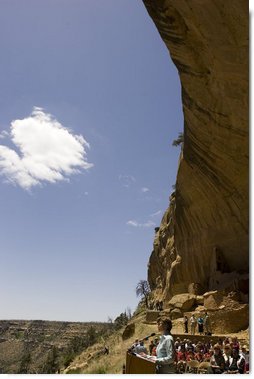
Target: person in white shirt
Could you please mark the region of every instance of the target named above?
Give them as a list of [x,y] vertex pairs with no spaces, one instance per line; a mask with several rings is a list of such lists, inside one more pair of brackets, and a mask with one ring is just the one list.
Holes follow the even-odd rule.
[[195,333],[197,321],[194,315],[195,314],[193,314],[190,319],[190,323],[191,333],[193,335],[195,335]]

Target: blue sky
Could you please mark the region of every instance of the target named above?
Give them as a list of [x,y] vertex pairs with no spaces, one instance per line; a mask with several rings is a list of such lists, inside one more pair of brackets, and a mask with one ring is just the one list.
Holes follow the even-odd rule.
[[0,276],[1,300],[0,319],[34,319],[84,321],[107,321],[108,317],[114,318],[128,307],[134,310],[138,302],[135,293],[137,281],[147,278],[147,264],[153,247],[154,227],[159,225],[176,179],[179,150],[171,144],[183,127],[180,83],[177,71],[161,38],[141,1],[111,0],[0,0],[0,47],[1,51],[0,72],[0,192],[1,215],[0,228],[1,238],[0,255],[1,261]]

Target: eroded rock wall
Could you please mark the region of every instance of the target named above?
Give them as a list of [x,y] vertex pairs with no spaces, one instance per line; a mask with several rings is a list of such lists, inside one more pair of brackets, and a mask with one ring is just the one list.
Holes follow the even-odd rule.
[[248,191],[248,151],[249,147],[248,128],[248,2],[244,0],[153,0],[143,0],[146,7],[170,53],[172,59],[178,70],[182,88],[182,98],[184,117],[184,142],[177,177],[175,194],[171,198],[171,203],[162,220],[161,226],[155,237],[154,248],[148,266],[148,279],[152,288],[156,291],[158,298],[169,299],[174,294],[188,291],[190,287],[197,286],[201,292],[212,289],[238,286],[239,278],[248,272],[248,210],[249,206]]

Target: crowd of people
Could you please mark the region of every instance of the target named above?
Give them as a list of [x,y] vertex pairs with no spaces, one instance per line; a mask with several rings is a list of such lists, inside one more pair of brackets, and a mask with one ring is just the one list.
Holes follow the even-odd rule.
[[[184,373],[189,361],[204,362],[210,362],[207,368],[208,374],[220,374],[224,373],[239,374],[249,373],[249,349],[247,345],[241,345],[237,338],[238,337],[230,338],[226,337],[223,341],[220,337],[215,345],[211,340],[206,342],[197,340],[193,341],[186,339],[181,340],[178,336],[174,343],[174,369],[176,373]],[[131,348],[133,352],[137,354],[151,356],[155,358],[158,357],[158,346],[160,342],[159,338],[155,338],[145,345],[145,340],[135,340]],[[190,369],[189,372],[197,372],[193,369]]]
[[193,342],[189,339],[180,340],[178,337],[175,342],[175,357],[176,371],[180,373],[185,371],[187,363],[192,360],[198,361],[199,363],[204,362],[209,362],[208,373],[211,374],[234,373],[239,373],[241,374],[249,372],[249,348],[245,345],[241,346],[237,338],[228,338],[228,337],[223,340],[219,338],[216,344],[213,344],[212,341],[205,342],[197,341]]

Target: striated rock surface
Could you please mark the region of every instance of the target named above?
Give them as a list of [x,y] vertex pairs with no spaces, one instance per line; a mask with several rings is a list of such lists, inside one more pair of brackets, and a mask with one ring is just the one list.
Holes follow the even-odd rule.
[[149,323],[156,323],[159,316],[160,316],[160,312],[159,311],[149,310],[146,313],[146,322]]
[[[175,191],[171,196],[169,208],[165,213],[155,237],[154,247],[148,266],[148,281],[157,298],[167,301],[176,294],[189,292],[199,294],[212,290],[227,288],[237,291],[247,278],[248,268],[248,186],[248,13],[248,2],[244,0],[232,0],[229,4],[221,0],[143,0],[146,7],[170,53],[172,59],[178,70],[182,87],[182,97],[184,117],[184,140],[180,158]],[[245,283],[245,292],[249,290]]]

